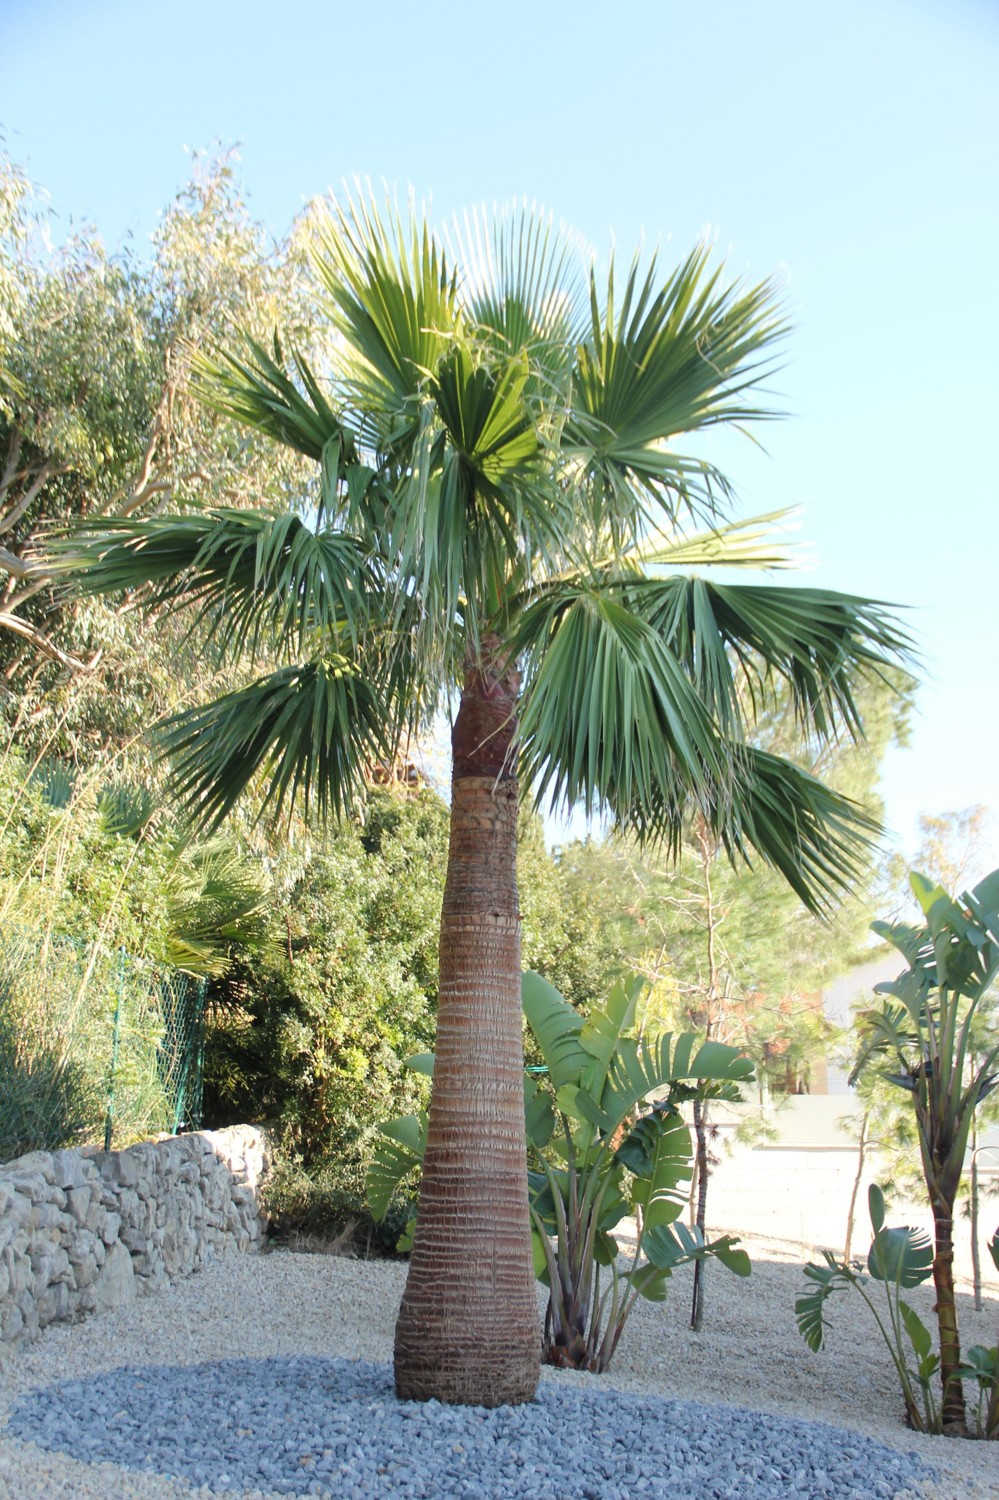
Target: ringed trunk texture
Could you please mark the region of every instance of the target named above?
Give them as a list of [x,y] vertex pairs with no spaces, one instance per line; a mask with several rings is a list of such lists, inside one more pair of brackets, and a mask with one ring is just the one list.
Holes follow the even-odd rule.
[[495,658],[491,667],[470,666],[452,738],[454,755],[449,860],[442,915],[436,1060],[414,1244],[395,1336],[395,1379],[399,1398],[492,1406],[532,1400],[540,1373],[540,1335],[530,1240],[524,1119],[521,979],[516,864],[518,785],[509,768],[519,681],[516,671]]
[[942,1426],[945,1433],[963,1434],[966,1430],[966,1410],[962,1383],[956,1372],[961,1362],[953,1270],[954,1255],[952,1206],[938,1200],[933,1203],[935,1242],[933,1277],[937,1297],[935,1309],[937,1315],[940,1345],[940,1374],[942,1385]]

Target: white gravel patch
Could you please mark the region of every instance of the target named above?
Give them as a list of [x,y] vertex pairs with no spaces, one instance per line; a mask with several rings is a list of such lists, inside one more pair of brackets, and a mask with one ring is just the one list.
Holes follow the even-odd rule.
[[[223,1359],[311,1355],[390,1362],[395,1318],[406,1272],[401,1264],[279,1252],[261,1256],[230,1255],[173,1288],[76,1325],[50,1325],[37,1341],[0,1362],[0,1497],[147,1500],[215,1493],[155,1474],[139,1474],[108,1463],[91,1464],[14,1439],[5,1429],[10,1406],[20,1395],[63,1379],[88,1377],[126,1365],[191,1365]],[[807,1349],[796,1331],[792,1304],[803,1283],[800,1266],[810,1255],[797,1246],[743,1236],[755,1268],[747,1282],[713,1266],[708,1279],[705,1322],[700,1335],[689,1331],[689,1273],[677,1274],[665,1305],[638,1304],[608,1374],[598,1377],[544,1370],[543,1380],[663,1395],[706,1403],[721,1403],[828,1423],[919,1455],[941,1478],[916,1492],[927,1500],[999,1500],[999,1445],[927,1437],[906,1430],[890,1363],[859,1297],[836,1298],[827,1350],[816,1356]],[[966,1295],[959,1308],[964,1343],[994,1343],[999,1336],[999,1300],[991,1297],[980,1315]],[[924,1320],[932,1324],[932,1292],[921,1288],[911,1296]],[[239,1490],[241,1500],[271,1495],[269,1491]]]

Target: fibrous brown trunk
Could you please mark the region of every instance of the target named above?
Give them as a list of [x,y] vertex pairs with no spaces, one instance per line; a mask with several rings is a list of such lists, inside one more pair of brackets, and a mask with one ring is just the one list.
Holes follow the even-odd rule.
[[940,1374],[943,1392],[942,1401],[942,1424],[944,1432],[959,1434],[966,1431],[966,1410],[962,1383],[957,1374],[961,1361],[953,1269],[953,1207],[935,1195],[933,1203],[935,1243],[933,1277],[936,1293],[935,1311],[937,1315],[940,1346]]
[[496,654],[469,666],[454,731],[450,848],[441,928],[439,1001],[434,1079],[414,1245],[395,1338],[395,1379],[400,1398],[493,1406],[531,1400],[540,1374],[540,1336],[530,1243],[523,1094],[522,1008],[516,863],[518,787],[510,762],[519,680],[516,670]]

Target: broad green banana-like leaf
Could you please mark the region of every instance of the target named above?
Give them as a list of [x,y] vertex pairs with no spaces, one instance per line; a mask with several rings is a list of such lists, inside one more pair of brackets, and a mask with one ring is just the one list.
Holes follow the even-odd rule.
[[[918,1043],[918,1025],[914,1025],[910,1012],[905,1005],[893,1006],[885,1002],[880,1010],[868,1009],[861,1012],[858,1018],[864,1029],[863,1039],[848,1081],[852,1087],[872,1061],[893,1052],[903,1062],[907,1057],[909,1048]],[[902,1087],[911,1088],[911,1077],[907,1074],[893,1079]]]
[[904,1289],[910,1289],[923,1283],[932,1272],[933,1258],[933,1245],[926,1232],[918,1228],[900,1226],[893,1228],[882,1228],[876,1233],[868,1254],[868,1271],[876,1280],[893,1283]]
[[726,1235],[714,1242],[706,1241],[697,1226],[689,1227],[679,1220],[669,1225],[661,1225],[643,1236],[642,1245],[651,1263],[663,1269],[671,1270],[679,1265],[714,1257],[735,1274],[745,1277],[751,1274],[751,1263],[746,1251],[738,1247],[738,1238]]
[[871,930],[897,949],[911,967],[917,961],[923,942],[923,931],[909,923],[876,921],[871,923]]
[[822,1251],[827,1265],[823,1267],[813,1264],[805,1265],[804,1272],[805,1278],[814,1284],[814,1289],[799,1295],[795,1302],[795,1316],[799,1332],[812,1352],[820,1352],[823,1346],[825,1329],[829,1326],[824,1317],[825,1306],[830,1296],[857,1282],[857,1278],[849,1267],[839,1265],[829,1251]]
[[626,1277],[631,1288],[639,1293],[646,1300],[657,1303],[665,1300],[672,1272],[670,1267],[659,1267],[647,1261]]
[[578,1083],[592,1056],[582,1045],[580,1039],[585,1020],[564,998],[554,986],[532,971],[525,971],[522,976],[522,1001],[525,1016],[548,1067],[551,1081],[557,1093],[564,1085]]
[[735,1048],[715,1041],[704,1041],[692,1032],[676,1035],[668,1034],[649,1040],[621,1039],[610,1067],[600,1100],[595,1100],[585,1090],[579,1089],[573,1101],[575,1115],[594,1125],[605,1135],[611,1135],[643,1101],[675,1081],[693,1079],[747,1082],[753,1079],[753,1063]]
[[995,1346],[991,1347],[974,1345],[965,1352],[964,1357],[965,1362],[957,1373],[963,1378],[973,1378],[979,1381],[984,1389],[995,1389],[999,1384],[999,1347]]
[[435,1061],[435,1054],[430,1052],[411,1055],[405,1059],[404,1066],[415,1072],[429,1078],[433,1077]]
[[692,1151],[690,1129],[677,1113],[656,1111],[638,1121],[616,1152],[616,1159],[637,1175],[632,1190],[634,1203],[641,1207],[643,1230],[650,1232],[661,1226],[671,1225],[687,1207],[689,1184],[692,1172]]
[[906,1302],[899,1300],[899,1311],[904,1325],[917,1358],[921,1362],[926,1360],[932,1354],[932,1340],[929,1330],[911,1307]]
[[365,1180],[365,1190],[373,1218],[379,1223],[385,1216],[394,1192],[410,1173],[422,1163],[426,1141],[426,1116],[408,1115],[386,1122],[379,1127],[382,1138],[377,1141]]
[[322,815],[343,816],[361,790],[364,767],[390,755],[384,727],[389,713],[379,694],[346,657],[336,657],[280,669],[205,706],[178,713],[165,721],[160,732],[161,743],[173,762],[173,787],[183,806],[201,821],[220,824],[253,778],[263,772],[269,780],[261,812],[270,807],[276,813],[302,795],[307,806],[314,799]]
[[638,975],[629,979],[617,981],[612,987],[603,1006],[597,1005],[592,1008],[580,1034],[581,1045],[591,1056],[592,1060],[584,1069],[578,1081],[592,1097],[599,1099],[609,1066],[622,1037],[630,1033],[634,1028],[637,1006],[645,981]]
[[528,1142],[537,1150],[543,1149],[551,1139],[555,1129],[556,1121],[550,1098],[546,1090],[540,1088],[536,1080],[525,1072],[524,1084],[525,1096],[525,1123]]

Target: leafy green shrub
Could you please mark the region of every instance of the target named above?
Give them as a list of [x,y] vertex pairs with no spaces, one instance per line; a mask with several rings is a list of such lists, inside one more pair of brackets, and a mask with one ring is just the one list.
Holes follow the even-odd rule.
[[[908,1227],[885,1228],[885,1199],[878,1185],[869,1188],[869,1209],[874,1236],[867,1259],[866,1276],[859,1262],[838,1262],[827,1250],[824,1267],[809,1263],[804,1272],[814,1288],[798,1297],[794,1305],[799,1331],[811,1350],[818,1352],[824,1344],[826,1302],[830,1296],[849,1286],[856,1290],[869,1307],[888,1350],[901,1387],[907,1424],[915,1430],[938,1434],[945,1431],[946,1384],[938,1403],[934,1381],[941,1369],[940,1355],[934,1350],[930,1332],[901,1293],[927,1281],[933,1272],[933,1245],[925,1231]],[[978,1398],[970,1434],[982,1438],[999,1438],[999,1347],[972,1346],[954,1377],[977,1381]],[[872,1281],[884,1287],[884,1317],[879,1313],[872,1294]],[[999,1230],[988,1247],[999,1270]]]
[[271,1222],[271,1232],[278,1239],[301,1235],[315,1235],[321,1240],[333,1240],[352,1253],[393,1259],[400,1253],[397,1247],[414,1212],[415,1200],[399,1193],[381,1220],[375,1218],[355,1175],[337,1161],[316,1164],[308,1171],[298,1161],[279,1150],[263,1190],[263,1206]]
[[269,1191],[269,1210],[279,1232],[334,1233],[353,1222],[355,1244],[391,1254],[408,1212],[389,1228],[374,1224],[364,1194],[364,1174],[371,1157],[378,1119],[426,1102],[426,1086],[399,1059],[432,1046],[435,1025],[437,953],[449,810],[425,787],[412,794],[373,789],[364,827],[347,823],[329,830],[272,912],[272,948],[251,962],[239,957],[225,977],[212,985],[206,1046],[205,1117],[219,1124],[266,1120],[276,1141],[281,1162]]
[[0,942],[0,1160],[7,1160],[33,1150],[52,1150],[95,1138],[102,1117],[103,1103],[99,1069],[85,1046],[73,1047],[74,1033],[83,1031],[68,1002],[74,980],[79,978],[75,952],[62,945],[51,945],[44,960],[28,934],[8,932]]
[[[545,1064],[525,1075],[525,1126],[533,1169],[528,1173],[535,1272],[549,1290],[542,1354],[547,1363],[600,1373],[608,1369],[628,1318],[639,1297],[661,1302],[675,1268],[714,1257],[739,1276],[750,1274],[749,1257],[729,1235],[711,1243],[679,1222],[691,1173],[691,1133],[670,1096],[686,1097],[692,1079],[717,1097],[731,1097],[738,1083],[752,1078],[752,1064],[734,1048],[692,1035],[633,1036],[642,980],[620,981],[585,1020],[550,983],[530,971],[523,975],[523,1012]],[[426,1138],[426,1116],[409,1115],[385,1122],[365,1181],[372,1214],[380,1224],[402,1209],[397,1190],[420,1170]],[[621,1263],[614,1228],[629,1213],[640,1217],[640,1230],[630,1263]],[[411,1058],[413,1071],[432,1073],[432,1055]],[[646,1110],[649,1095],[666,1089],[666,1100]],[[398,1248],[412,1244],[412,1220]],[[552,1092],[535,1074],[547,1075]]]
[[93,1139],[102,1119],[103,1100],[96,1082],[78,1062],[48,1047],[26,1055],[6,1018],[0,1018],[0,1161],[6,1161],[35,1150],[52,1151]]

